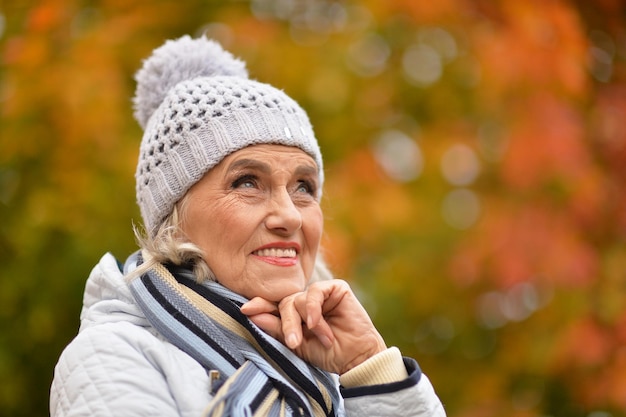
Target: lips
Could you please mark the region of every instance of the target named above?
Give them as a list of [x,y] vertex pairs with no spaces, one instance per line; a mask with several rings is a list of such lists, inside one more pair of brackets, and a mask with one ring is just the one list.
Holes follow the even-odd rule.
[[301,248],[297,242],[282,242],[278,241],[267,244],[259,248],[252,252],[252,255],[264,262],[275,266],[288,267],[298,265],[299,262],[298,258]]

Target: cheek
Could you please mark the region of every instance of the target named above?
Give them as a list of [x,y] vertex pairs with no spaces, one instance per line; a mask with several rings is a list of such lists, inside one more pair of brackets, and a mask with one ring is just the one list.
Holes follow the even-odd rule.
[[199,240],[207,249],[211,249],[210,253],[217,253],[226,254],[233,259],[237,259],[241,255],[246,253],[248,243],[253,236],[259,223],[258,209],[244,204],[238,204],[234,201],[227,204],[222,204],[216,205],[204,215],[202,222],[191,226],[197,229],[196,233]]
[[323,216],[320,208],[318,206],[316,209],[312,209],[305,214],[305,219],[303,222],[303,226],[306,235],[307,243],[311,246],[315,248],[319,245],[323,231]]
[[234,214],[230,204],[227,201],[215,200],[207,203],[200,201],[195,201],[189,205],[183,219],[183,230],[191,241],[206,251],[210,249],[211,243],[220,241],[220,239],[231,226],[230,225],[236,222],[233,218]]

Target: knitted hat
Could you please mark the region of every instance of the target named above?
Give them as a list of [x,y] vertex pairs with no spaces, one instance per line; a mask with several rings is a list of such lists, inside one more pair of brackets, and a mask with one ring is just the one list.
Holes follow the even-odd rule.
[[298,147],[314,159],[319,169],[320,184],[324,183],[321,152],[305,110],[283,92],[269,85],[249,79],[244,63],[222,49],[218,43],[204,38],[193,39],[186,35],[156,48],[136,75],[137,87],[134,99],[135,117],[144,130],[136,174],[136,196],[146,230],[152,236],[177,202],[209,170],[230,154],[247,146],[258,144],[277,144]]

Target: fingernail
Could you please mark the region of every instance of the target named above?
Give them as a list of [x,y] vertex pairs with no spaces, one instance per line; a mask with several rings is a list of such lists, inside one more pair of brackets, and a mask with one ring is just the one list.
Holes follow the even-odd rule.
[[295,348],[297,345],[298,341],[297,337],[294,333],[290,333],[292,334],[287,335],[286,339],[285,339],[287,346],[291,348]]

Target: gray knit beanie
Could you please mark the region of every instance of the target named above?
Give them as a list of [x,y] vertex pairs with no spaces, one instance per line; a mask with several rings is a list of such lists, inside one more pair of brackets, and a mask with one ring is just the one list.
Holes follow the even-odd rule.
[[134,99],[135,117],[144,130],[136,174],[136,196],[146,230],[153,237],[160,224],[171,211],[176,203],[209,170],[230,154],[247,146],[258,144],[278,144],[298,147],[312,157],[319,167],[320,186],[323,182],[322,156],[310,122],[304,110],[283,92],[269,85],[250,80],[244,63],[222,49],[218,43],[204,38],[193,39],[186,35],[156,48],[136,75],[137,87]]

